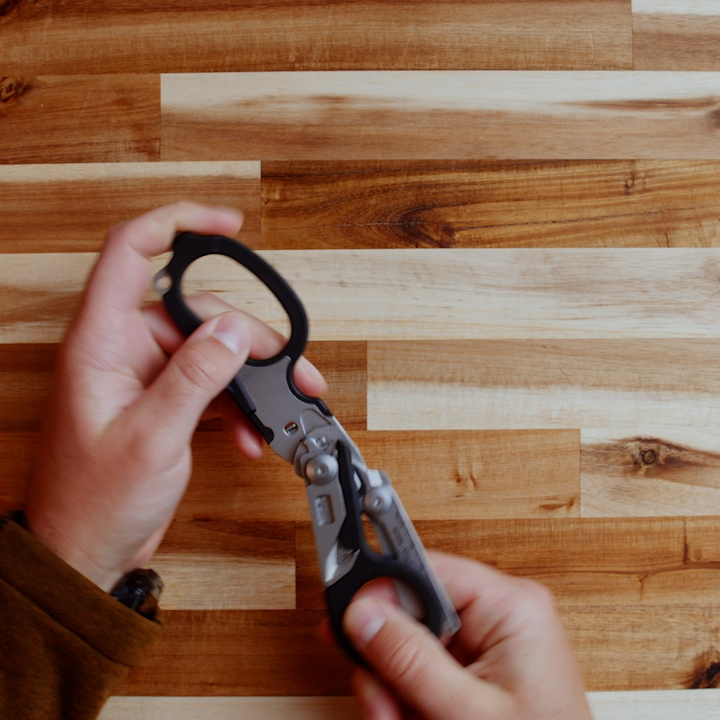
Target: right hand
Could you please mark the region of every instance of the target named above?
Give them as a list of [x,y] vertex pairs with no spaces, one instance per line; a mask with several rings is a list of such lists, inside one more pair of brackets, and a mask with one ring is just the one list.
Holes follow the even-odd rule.
[[446,648],[429,630],[388,599],[389,584],[383,588],[363,589],[346,611],[343,629],[376,674],[357,668],[352,679],[353,690],[363,706],[365,720],[397,720],[419,716],[431,720],[592,720],[582,681],[549,589],[531,580],[509,576],[490,567],[466,559],[432,552],[432,561],[462,620],[462,628]]

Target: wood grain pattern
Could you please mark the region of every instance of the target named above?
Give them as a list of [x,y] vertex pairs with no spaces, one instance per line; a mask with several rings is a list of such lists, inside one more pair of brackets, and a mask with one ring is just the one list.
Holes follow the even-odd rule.
[[[182,72],[246,70],[497,69],[628,69],[632,67],[631,0],[583,0],[504,3],[498,0],[429,2],[422,0],[330,3],[254,0],[242,3],[206,2],[200,7],[188,3],[152,1],[123,3],[122,8],[98,5],[87,0],[55,8],[52,3],[8,2],[0,20],[0,41],[10,73],[76,73],[78,67],[90,73],[131,72]],[[84,42],[73,42],[79,34]]]
[[[650,691],[720,686],[720,523],[718,372],[720,249],[720,15],[715,0],[274,0],[106,3],[0,0],[0,454],[0,511],[20,506],[38,444],[40,420],[59,343],[108,226],[152,207],[184,197],[246,210],[244,238],[287,277],[307,306],[313,341],[306,352],[329,380],[328,402],[372,465],[387,468],[426,545],[492,563],[503,570],[538,579],[551,587],[578,657],[596,719],[716,718],[718,704],[711,690]],[[360,718],[349,692],[349,664],[315,637],[324,612],[303,482],[272,452],[254,464],[238,456],[223,421],[202,422],[193,444],[196,471],[155,563],[165,578],[166,633],[161,644],[128,678],[102,719]],[[211,290],[283,328],[284,316],[227,263],[194,265],[187,290]]]
[[270,162],[262,164],[263,228],[262,249],[307,249],[518,247],[695,247],[720,246],[720,162],[630,160],[626,161],[548,162],[505,161],[307,162]]
[[720,74],[702,73],[428,72],[407,73],[384,71],[361,73],[308,73],[178,74],[162,76],[162,160],[227,159],[298,160],[455,159],[512,158],[517,159],[720,158]]
[[[713,248],[543,249],[490,249],[441,250],[267,251],[262,255],[278,269],[301,297],[312,320],[311,339],[335,341],[542,338],[702,338],[720,335],[720,312],[717,300],[720,269],[720,250]],[[20,253],[6,256],[0,268],[0,343],[50,343],[59,341],[77,304],[84,281],[96,257],[91,253],[48,253],[41,255]],[[210,290],[232,305],[248,309],[281,330],[288,317],[267,290],[255,291],[239,273],[237,264],[226,259],[207,258],[195,264],[184,285],[186,294]],[[158,269],[164,265],[161,257],[154,263]],[[147,300],[158,299],[149,290]]]
[[[180,686],[188,695],[348,695],[349,664],[336,651],[322,645],[314,636],[324,611],[178,611],[165,612],[164,638],[155,651],[130,673],[119,693],[131,695],[173,695]],[[558,606],[589,690],[628,689],[691,688],[700,670],[705,670],[714,653],[720,628],[717,618],[718,603],[678,603],[650,605],[642,603]],[[643,662],[649,651],[658,660],[652,663]],[[658,623],[669,631],[657,633]]]
[[406,429],[493,429],[559,427],[604,428],[610,430],[619,425],[654,427],[671,431],[677,426],[714,427],[720,419],[716,399],[720,386],[720,373],[714,363],[717,352],[716,340],[588,340],[537,341],[389,342],[368,344],[368,427],[373,430]]
[[634,69],[639,70],[672,70],[717,71],[720,67],[720,9],[714,0],[632,0],[633,20]]
[[0,78],[0,121],[2,125],[0,136],[0,163],[55,163],[141,161],[158,160],[160,148],[160,85],[158,77],[149,75],[96,75],[6,76]]
[[242,209],[245,216],[242,232],[243,242],[255,247],[260,235],[260,162],[182,163],[124,163],[119,162],[45,165],[0,165],[0,199],[6,207],[0,232],[0,253],[98,252],[109,227],[137,216],[153,208],[187,199]]
[[[428,548],[460,555],[490,564],[506,572],[536,579],[552,590],[559,605],[569,614],[576,607],[598,608],[602,606],[621,607],[626,605],[663,606],[704,603],[715,597],[720,588],[720,575],[718,571],[718,534],[709,519],[689,530],[683,518],[605,519],[547,518],[462,521],[417,520],[416,526]],[[297,608],[322,610],[324,602],[309,522],[297,525]]]
[[132,670],[120,689],[118,694],[137,695],[177,695],[180,687],[186,695],[235,696],[300,695],[349,695],[350,664],[333,648],[328,647],[315,636],[324,612],[281,610],[227,610],[197,611],[177,610],[163,613],[164,634],[153,653]]
[[581,477],[582,515],[588,517],[663,515],[720,515],[720,448],[714,428],[716,423],[710,422],[710,433],[700,426],[654,431],[635,426],[633,433],[625,434],[615,432],[582,430],[582,473]]
[[[353,431],[352,436],[370,465],[387,470],[413,518],[568,517],[578,514],[579,464],[579,438],[577,433],[565,431],[488,433],[378,433]],[[268,452],[262,463],[252,462],[238,455],[228,435],[217,437],[215,433],[200,433],[194,441],[195,475],[184,500],[178,510],[178,518],[185,520],[199,517],[232,520],[294,521],[305,520],[308,514],[304,484],[281,459]]]

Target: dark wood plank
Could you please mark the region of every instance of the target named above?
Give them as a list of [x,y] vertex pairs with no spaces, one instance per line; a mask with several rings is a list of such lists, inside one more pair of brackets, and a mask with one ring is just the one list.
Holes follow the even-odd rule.
[[0,253],[97,252],[111,226],[139,215],[153,208],[187,199],[212,205],[221,205],[241,209],[245,216],[241,237],[243,242],[253,247],[258,245],[260,232],[260,163],[102,163],[0,166],[0,198],[7,199],[0,239]]
[[0,79],[0,121],[2,128],[0,135],[0,163],[50,163],[141,161],[159,160],[160,114],[160,80],[158,76],[118,74],[114,75],[99,75],[7,76]]
[[266,162],[262,169],[263,222],[262,247],[269,249],[343,248],[472,247],[639,247],[720,246],[720,162],[630,160],[626,161],[546,162],[470,161],[358,162]]
[[[578,514],[579,452],[578,434],[572,431],[508,432],[503,433],[453,432],[385,433],[352,431],[352,437],[371,466],[387,469],[411,517],[437,518],[522,517],[566,517]],[[307,501],[303,482],[284,461],[268,450],[262,462],[252,462],[240,456],[228,436],[218,433],[199,433],[194,440],[194,478],[178,511],[178,517],[185,520],[197,517],[264,520],[305,520],[308,516]]]
[[350,0],[323,2],[287,0],[247,0],[241,4],[215,0],[201,4],[165,0],[133,1],[118,5],[80,0],[67,4],[5,0],[0,5],[0,40],[7,72],[35,74],[51,73],[175,72],[273,70],[472,69],[626,69],[632,68],[632,33],[630,0],[525,0],[509,3],[498,0],[444,0],[440,3],[421,0],[358,2]]
[[260,695],[349,695],[350,664],[335,649],[324,645],[317,637],[317,630],[324,613],[317,611],[170,611],[164,614],[164,633],[161,641],[139,666],[133,668],[118,694],[145,695]]
[[52,344],[0,344],[0,432],[37,430],[40,426],[48,393],[50,388],[52,373],[57,356],[58,345]]
[[686,2],[664,3],[660,7],[651,0],[634,3],[633,24],[634,69],[641,70],[702,71],[720,71],[720,9],[714,0],[703,0],[691,3]]
[[[559,604],[596,606],[607,604],[640,603],[663,605],[701,602],[720,589],[720,575],[705,562],[694,562],[685,554],[685,524],[682,518],[644,519],[523,519],[445,521],[417,519],[414,524],[427,548],[464,556],[490,564],[508,573],[534,578],[546,584],[554,593]],[[324,603],[310,523],[298,523],[296,545],[297,569],[297,607],[307,609],[323,609]],[[698,547],[719,542],[720,530],[707,526],[696,532]]]

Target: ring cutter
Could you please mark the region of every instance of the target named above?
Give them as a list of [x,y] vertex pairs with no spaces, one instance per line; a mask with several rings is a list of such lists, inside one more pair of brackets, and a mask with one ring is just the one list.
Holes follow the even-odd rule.
[[[168,265],[155,276],[154,285],[168,312],[183,334],[189,336],[202,322],[186,305],[182,291],[182,277],[188,266],[203,256],[222,255],[234,259],[257,277],[274,294],[289,317],[292,328],[286,346],[276,355],[267,359],[249,359],[225,389],[276,453],[294,466],[295,471],[305,482],[321,577],[324,586],[331,627],[339,644],[356,663],[365,664],[343,632],[342,617],[357,591],[369,581],[385,576],[394,579],[400,605],[422,622],[435,634],[445,640],[458,631],[461,622],[446,592],[429,561],[426,552],[387,474],[367,467],[358,448],[321,399],[304,395],[294,384],[293,369],[305,347],[308,336],[308,319],[300,299],[274,268],[249,248],[225,236],[179,233],[173,242],[173,255]],[[382,550],[379,554],[368,545],[363,526],[363,515],[367,517],[375,530]]]

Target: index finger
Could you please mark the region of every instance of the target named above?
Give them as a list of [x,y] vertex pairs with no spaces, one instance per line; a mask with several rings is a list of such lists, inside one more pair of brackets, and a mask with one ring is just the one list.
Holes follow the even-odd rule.
[[231,209],[213,208],[190,202],[181,202],[153,210],[139,217],[117,226],[110,231],[105,245],[88,282],[84,301],[93,306],[101,306],[115,312],[133,310],[139,308],[148,285],[151,269],[151,259],[155,256],[169,251],[176,233],[182,231],[188,231],[205,234],[235,235],[241,227],[243,218],[242,213]]

